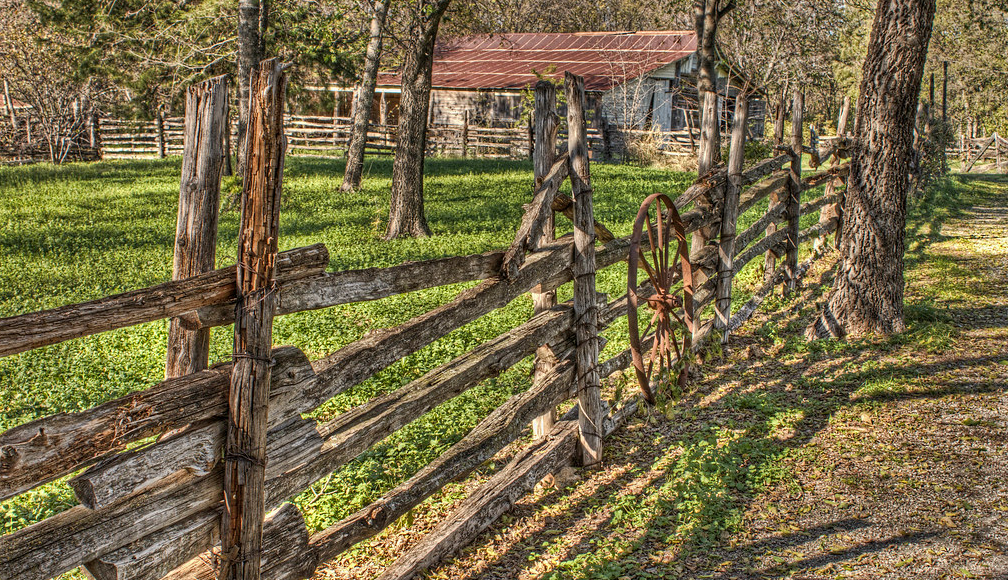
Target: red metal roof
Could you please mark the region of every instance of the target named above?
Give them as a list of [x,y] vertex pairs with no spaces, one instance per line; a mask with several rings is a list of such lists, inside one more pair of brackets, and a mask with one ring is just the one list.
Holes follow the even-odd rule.
[[[474,89],[519,89],[533,85],[538,79],[536,72],[549,78],[562,79],[564,70],[585,77],[585,88],[589,91],[606,91],[614,86],[690,55],[696,50],[696,33],[688,31],[650,31],[640,32],[526,33],[481,35],[445,41],[436,47],[432,83],[435,88]],[[380,78],[380,84],[398,84],[398,74],[383,73]]]

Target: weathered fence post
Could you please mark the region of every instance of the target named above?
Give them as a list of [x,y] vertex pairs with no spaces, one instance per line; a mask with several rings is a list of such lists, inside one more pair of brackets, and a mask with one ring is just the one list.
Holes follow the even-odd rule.
[[792,144],[790,172],[788,183],[788,203],[786,211],[788,230],[786,248],[785,274],[787,283],[785,294],[789,294],[797,288],[797,243],[799,231],[801,187],[801,169],[803,128],[804,96],[803,91],[797,90],[794,97],[792,115]]
[[[339,146],[338,115],[339,110],[340,96],[338,92],[334,92],[334,102],[332,116],[332,146],[335,148]],[[355,98],[351,98],[351,107],[356,100]],[[351,111],[351,118],[353,114],[353,111]]]
[[225,509],[221,528],[222,560],[218,578],[233,580],[258,580],[260,576],[260,558],[264,512],[264,483],[273,314],[276,304],[275,262],[277,253],[280,200],[286,141],[283,130],[283,111],[287,81],[286,69],[275,58],[261,62],[252,74],[248,132],[245,141],[245,159],[237,275],[237,295],[233,366],[228,404],[227,437],[224,452],[224,487]]
[[[827,183],[823,196],[828,197],[835,194],[839,197],[836,202],[824,206],[820,211],[819,224],[825,225],[831,220],[836,220],[836,227],[834,239],[834,247],[839,248],[841,227],[841,221],[843,201],[843,190],[838,191],[836,187],[843,186],[843,180],[838,177]],[[839,115],[838,120],[835,150],[831,167],[839,166],[839,153],[845,134],[850,104],[850,96],[845,96]],[[813,253],[820,253],[826,242],[826,235],[819,235],[813,242]]]
[[89,146],[95,149],[98,160],[102,158],[102,154],[101,150],[102,146],[101,139],[101,127],[100,114],[96,111],[92,111],[89,126]]
[[731,316],[731,294],[734,264],[734,252],[741,185],[746,135],[746,128],[748,113],[748,99],[746,94],[741,91],[736,95],[736,102],[727,170],[727,182],[721,220],[716,301],[715,328],[722,332],[721,343],[727,345],[729,333],[729,324]]
[[573,268],[574,282],[574,319],[576,339],[576,370],[579,406],[579,430],[582,466],[594,465],[601,460],[603,411],[597,365],[599,352],[598,337],[598,310],[595,280],[595,232],[584,114],[584,78],[566,72],[565,77],[565,90],[567,103],[568,143],[571,182],[575,205],[574,256]]
[[[534,142],[535,130],[532,119],[529,119],[528,123],[527,132],[527,140],[529,159],[534,161]],[[519,153],[520,149],[516,148],[515,155],[517,158]]]
[[[466,158],[468,154],[469,128],[470,118],[470,111],[465,109],[463,117],[462,140],[462,157]],[[538,172],[536,175],[537,180],[539,179]]]
[[[197,84],[187,89],[183,153],[173,264],[173,280],[185,279],[214,269],[222,162],[222,132],[226,130],[227,79],[223,75]],[[209,350],[209,328],[191,330],[184,328],[180,320],[174,317],[169,324],[165,377],[170,378],[183,376],[207,369]]]
[[166,151],[165,136],[163,111],[159,108],[157,112],[155,122],[156,138],[158,153],[158,157],[162,159],[166,158]]
[[232,156],[232,146],[231,129],[232,125],[230,115],[230,94],[227,95],[227,103],[225,108],[223,134],[224,144],[224,160],[223,175],[228,176],[233,175]]
[[[533,149],[535,189],[539,187],[555,161],[557,132],[559,121],[556,111],[556,90],[551,82],[539,80],[535,87],[535,100],[534,121],[535,133]],[[555,355],[549,346],[544,345],[537,348],[533,376],[533,389],[544,380],[556,363]],[[541,285],[532,290],[534,315],[554,307],[557,303],[555,290],[542,291]],[[539,439],[545,436],[552,430],[556,417],[555,408],[532,420],[533,438]],[[543,225],[542,234],[538,239],[531,240],[531,249],[536,249],[555,240],[555,226],[554,213],[549,210],[549,217]]]

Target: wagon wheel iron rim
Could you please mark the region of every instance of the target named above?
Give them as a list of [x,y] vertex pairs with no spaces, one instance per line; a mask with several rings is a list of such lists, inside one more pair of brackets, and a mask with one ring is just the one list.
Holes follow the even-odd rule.
[[[645,199],[636,217],[629,251],[628,286],[628,324],[633,365],[638,383],[647,401],[655,404],[657,388],[663,380],[670,377],[678,361],[683,361],[678,377],[678,387],[684,387],[688,374],[689,352],[693,328],[693,277],[686,244],[685,229],[675,205],[669,197],[656,192]],[[638,309],[642,300],[652,312],[648,326],[641,333],[638,321]],[[677,279],[677,268],[682,274],[681,298],[672,288]],[[647,274],[647,284],[638,289],[638,268]],[[649,336],[653,336],[653,343],[648,353],[645,344]],[[648,245],[647,254],[641,245],[645,234]],[[670,251],[673,235],[677,243],[675,252]],[[677,329],[682,339],[675,338]]]

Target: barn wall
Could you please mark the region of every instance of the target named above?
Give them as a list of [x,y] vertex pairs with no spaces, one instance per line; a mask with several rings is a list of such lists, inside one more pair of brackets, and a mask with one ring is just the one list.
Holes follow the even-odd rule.
[[431,98],[431,119],[434,124],[462,125],[466,109],[470,112],[470,122],[478,125],[499,127],[512,126],[520,120],[522,109],[521,103],[522,95],[520,91],[450,90],[434,89]]

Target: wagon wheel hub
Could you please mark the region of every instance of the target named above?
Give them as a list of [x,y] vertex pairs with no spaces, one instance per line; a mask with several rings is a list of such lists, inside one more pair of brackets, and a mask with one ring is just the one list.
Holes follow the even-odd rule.
[[657,312],[658,316],[667,317],[682,306],[682,299],[678,296],[669,292],[664,288],[659,288],[654,294],[646,299],[646,303],[651,310]]

